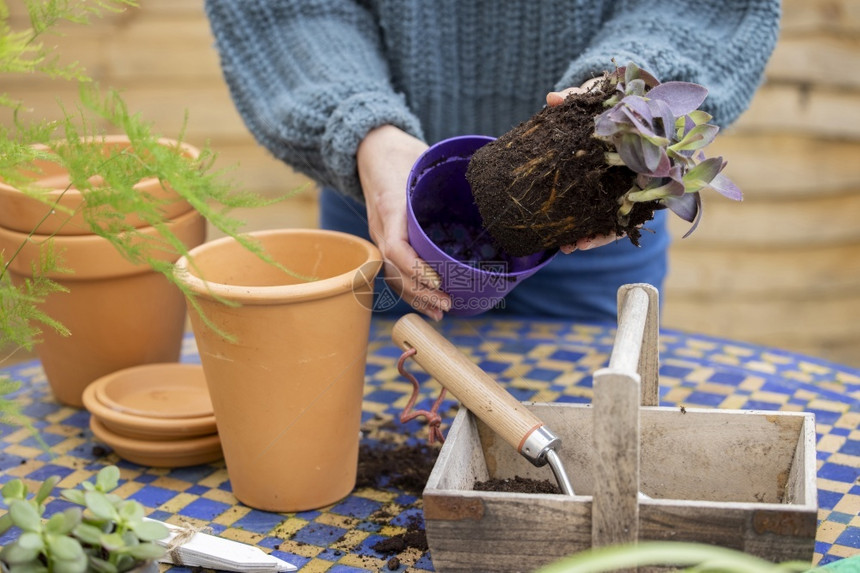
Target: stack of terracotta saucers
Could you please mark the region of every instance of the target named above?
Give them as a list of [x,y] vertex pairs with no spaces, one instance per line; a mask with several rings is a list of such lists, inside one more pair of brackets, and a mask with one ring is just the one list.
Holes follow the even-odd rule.
[[112,448],[119,457],[141,465],[157,467],[178,467],[206,463],[220,459],[222,454],[213,411],[202,367],[194,364],[164,363],[139,366],[118,371],[100,378],[88,386],[83,395],[83,404],[91,414],[90,427],[95,437]]

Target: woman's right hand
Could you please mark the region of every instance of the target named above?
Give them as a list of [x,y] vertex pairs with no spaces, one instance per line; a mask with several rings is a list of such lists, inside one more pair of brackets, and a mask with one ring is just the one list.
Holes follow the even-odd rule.
[[406,192],[409,173],[416,160],[428,148],[427,144],[392,125],[385,125],[370,131],[360,144],[357,151],[358,172],[366,204],[370,236],[382,253],[385,278],[388,285],[416,310],[437,321],[442,319],[443,313],[451,308],[451,298],[440,289],[441,282],[436,272],[420,258],[408,242]]

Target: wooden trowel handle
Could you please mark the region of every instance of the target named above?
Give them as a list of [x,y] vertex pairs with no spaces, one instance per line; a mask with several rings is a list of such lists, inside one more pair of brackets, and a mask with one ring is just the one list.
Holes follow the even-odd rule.
[[414,348],[416,352],[413,358],[425,371],[447,389],[467,408],[522,454],[529,457],[523,448],[530,436],[543,426],[543,422],[440,334],[424,319],[416,314],[407,314],[397,321],[393,327],[392,340],[403,350]]

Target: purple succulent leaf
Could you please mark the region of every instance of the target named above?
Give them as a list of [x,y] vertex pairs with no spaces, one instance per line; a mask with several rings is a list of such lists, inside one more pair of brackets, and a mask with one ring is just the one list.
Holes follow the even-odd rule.
[[646,86],[644,80],[640,79],[636,79],[626,84],[625,89],[625,95],[645,96]]
[[695,219],[690,229],[684,234],[682,238],[686,238],[692,234],[696,229],[698,225],[702,218],[703,212],[703,204],[699,193],[694,193],[695,202],[697,209]]
[[[652,175],[655,177],[667,177],[671,176],[672,167],[672,162],[666,151],[663,147],[659,147],[660,156],[660,160],[657,166],[652,171]],[[676,180],[681,181],[680,176]],[[680,167],[678,171],[680,174]]]
[[705,99],[708,93],[707,89],[700,85],[688,82],[673,81],[660,84],[652,88],[648,93],[648,97],[652,99],[660,99],[666,101],[675,116],[683,116],[692,112],[698,108]]
[[621,105],[628,113],[633,113],[649,124],[653,121],[651,110],[646,99],[639,96],[627,96],[622,100]]
[[707,188],[712,189],[732,200],[741,201],[743,197],[742,191],[727,177],[721,173],[718,173],[711,181]]
[[622,107],[623,113],[639,134],[647,138],[658,138],[649,122],[650,118],[646,119],[639,116],[633,111],[627,107]]
[[[647,139],[643,139],[641,142],[642,156],[649,173],[653,176],[660,176],[656,171],[661,166],[663,155],[668,161],[668,157],[663,148],[653,143]],[[664,170],[668,172],[668,162],[664,166]]]
[[618,123],[612,120],[610,116],[611,110],[607,110],[595,118],[595,135],[602,138],[608,138],[613,136],[619,132],[620,130]]
[[679,197],[684,195],[684,185],[671,179],[666,182],[656,187],[636,191],[628,192],[626,196],[629,201],[634,202],[646,202],[661,199],[665,199],[669,197]]
[[624,68],[624,83],[628,84],[634,80],[640,78],[641,69],[638,65],[633,62],[629,62]]
[[712,143],[719,131],[719,127],[711,124],[704,124],[702,125],[697,125],[687,132],[681,140],[671,146],[673,150],[678,151],[697,150],[703,148]]
[[616,149],[621,158],[626,166],[637,173],[649,173],[650,171],[647,166],[642,148],[643,139],[635,134],[627,133],[616,139]]
[[[618,68],[618,78],[623,75],[625,83],[626,83],[635,79],[642,79],[650,88],[660,84],[659,80],[649,72],[641,68],[633,62],[629,62],[626,66]],[[630,70],[628,77],[628,70]]]
[[671,166],[666,176],[683,185],[683,179],[684,171],[681,165],[674,164],[670,163]]
[[670,196],[663,199],[662,202],[664,204],[677,215],[684,220],[691,223],[695,221],[699,210],[696,198],[697,194],[684,194],[680,196]]
[[700,125],[705,124],[709,122],[713,119],[713,116],[704,111],[700,110],[696,110],[691,112],[686,116],[688,120],[692,121],[694,125]]
[[[675,123],[675,118],[666,102],[662,100],[652,100],[646,101],[651,112],[652,117],[660,122],[652,121],[656,132],[663,137],[669,138],[673,132]],[[657,129],[658,124],[661,129]]]
[[721,157],[713,157],[705,160],[691,168],[683,177],[684,183],[687,188],[688,192],[694,192],[707,186],[719,173],[725,165]]

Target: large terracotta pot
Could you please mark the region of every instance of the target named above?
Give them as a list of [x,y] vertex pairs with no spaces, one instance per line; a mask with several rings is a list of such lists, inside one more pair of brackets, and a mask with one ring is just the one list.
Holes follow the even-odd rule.
[[349,494],[355,484],[373,280],[381,266],[381,256],[375,245],[354,236],[332,231],[295,229],[252,233],[277,262],[298,274],[317,279],[303,281],[258,258],[229,237],[194,248],[189,257],[178,260],[176,274],[195,292],[205,319],[192,311],[191,322],[208,385],[234,496],[246,505],[263,510],[287,512],[307,510],[326,506]]
[[[185,300],[179,289],[147,264],[134,264],[123,258],[107,240],[95,235],[30,236],[0,227],[0,251],[11,253],[22,244],[22,248],[7,270],[16,285],[31,277],[32,265],[51,244],[61,258],[62,266],[72,272],[50,272],[45,275],[66,288],[68,292],[50,294],[40,306],[47,315],[63,324],[72,334],[66,337],[45,326],[36,350],[54,395],[63,404],[82,408],[82,394],[88,384],[109,373],[140,364],[177,361],[180,353],[186,316]],[[205,241],[206,221],[197,211],[188,211],[169,223],[168,227],[189,249]],[[148,238],[157,237],[154,227],[142,227],[137,230]],[[172,259],[175,255],[160,252],[157,258]]]

